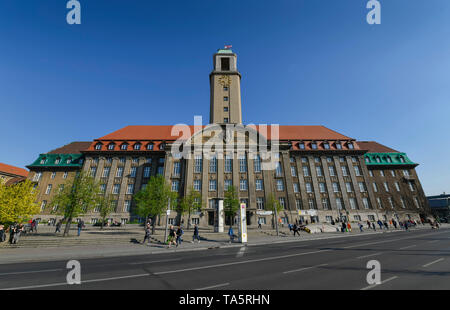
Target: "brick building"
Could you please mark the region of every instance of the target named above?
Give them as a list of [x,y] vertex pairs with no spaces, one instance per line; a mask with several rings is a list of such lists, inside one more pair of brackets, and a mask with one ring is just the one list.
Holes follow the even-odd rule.
[[[29,168],[32,172],[30,177],[39,183],[42,217],[51,217],[47,206],[52,194],[59,185],[65,172],[74,173],[82,169],[91,174],[101,185],[102,190],[115,196],[116,212],[110,216],[115,220],[126,222],[137,217],[134,211],[133,195],[145,186],[151,176],[161,173],[180,198],[192,189],[201,192],[204,209],[191,215],[191,221],[205,227],[214,225],[218,200],[224,198],[224,192],[228,186],[236,186],[240,201],[247,204],[247,221],[250,226],[256,226],[260,223],[267,227],[271,225],[272,217],[265,204],[272,193],[284,208],[279,215],[283,222],[323,222],[341,219],[360,221],[396,218],[401,220],[425,218],[429,213],[429,207],[415,170],[416,165],[404,154],[374,142],[361,142],[322,126],[243,126],[242,121],[240,87],[241,74],[237,71],[237,56],[230,50],[219,50],[213,57],[213,70],[210,75],[211,98],[210,107],[210,124],[206,126],[128,126],[91,142],[78,142],[40,156]],[[100,216],[94,212],[85,216],[85,222],[96,222]],[[169,216],[169,223],[177,223],[179,219],[174,210]]]

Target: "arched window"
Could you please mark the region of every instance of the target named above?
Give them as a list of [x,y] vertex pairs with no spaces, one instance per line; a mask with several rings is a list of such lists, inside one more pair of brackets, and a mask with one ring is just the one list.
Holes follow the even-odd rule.
[[115,146],[115,144],[114,143],[110,143],[108,146],[108,150],[114,150]]
[[127,143],[123,143],[121,146],[121,150],[127,150],[128,146],[128,144]]
[[141,146],[141,143],[138,142],[134,144],[134,150],[140,150]]
[[101,150],[102,146],[102,143],[97,143],[95,146],[95,150]]
[[166,145],[164,142],[160,144],[159,147],[160,150],[164,150]]
[[151,142],[147,144],[147,150],[153,150],[154,144]]

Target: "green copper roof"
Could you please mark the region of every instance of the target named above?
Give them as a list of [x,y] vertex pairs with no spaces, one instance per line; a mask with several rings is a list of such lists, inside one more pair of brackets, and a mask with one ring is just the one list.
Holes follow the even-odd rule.
[[233,54],[233,51],[230,49],[220,49],[216,52],[219,54]]
[[364,155],[365,159],[366,165],[370,166],[391,165],[417,165],[417,164],[413,162],[407,157],[406,153],[367,153]]
[[27,167],[81,167],[83,160],[83,154],[40,154],[38,158],[30,165]]

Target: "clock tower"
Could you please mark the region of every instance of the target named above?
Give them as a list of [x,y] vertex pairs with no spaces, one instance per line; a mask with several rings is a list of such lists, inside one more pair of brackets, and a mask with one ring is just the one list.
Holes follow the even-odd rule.
[[229,123],[242,124],[241,98],[240,87],[241,74],[237,71],[237,55],[229,49],[220,49],[213,55],[213,70],[210,74],[210,123],[223,124]]

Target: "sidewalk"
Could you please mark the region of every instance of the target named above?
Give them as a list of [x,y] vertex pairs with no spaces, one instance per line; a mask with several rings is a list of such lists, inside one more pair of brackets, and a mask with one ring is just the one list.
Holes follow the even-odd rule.
[[[0,264],[40,261],[51,261],[77,259],[141,255],[168,253],[203,250],[217,248],[240,247],[244,245],[237,242],[230,244],[228,236],[224,233],[214,233],[210,232],[200,233],[201,243],[191,243],[192,237],[192,231],[186,232],[183,236],[184,241],[181,246],[177,248],[173,246],[169,248],[161,242],[163,238],[164,231],[158,231],[157,234],[152,236],[152,241],[151,245],[144,245],[140,243],[143,239],[143,234],[133,242],[118,242],[121,238],[111,237],[117,241],[109,244],[101,243],[102,240],[86,233],[84,241],[89,240],[92,242],[49,247],[21,247],[17,248],[7,247],[0,247]],[[345,233],[332,233],[310,234],[301,231],[301,237],[295,236],[287,230],[283,230],[277,238],[275,231],[250,230],[248,233],[248,246],[252,246],[277,243],[300,242],[308,240],[314,240],[346,237],[350,236],[354,237],[375,234],[402,232],[402,230],[382,230],[371,231],[365,230],[362,234],[358,229]],[[420,226],[409,230],[431,230],[430,226]],[[440,228],[450,228],[450,224],[443,224]],[[68,238],[77,241],[76,237],[70,237]],[[53,237],[56,239],[67,239],[60,237]],[[127,235],[128,240],[131,238]]]

